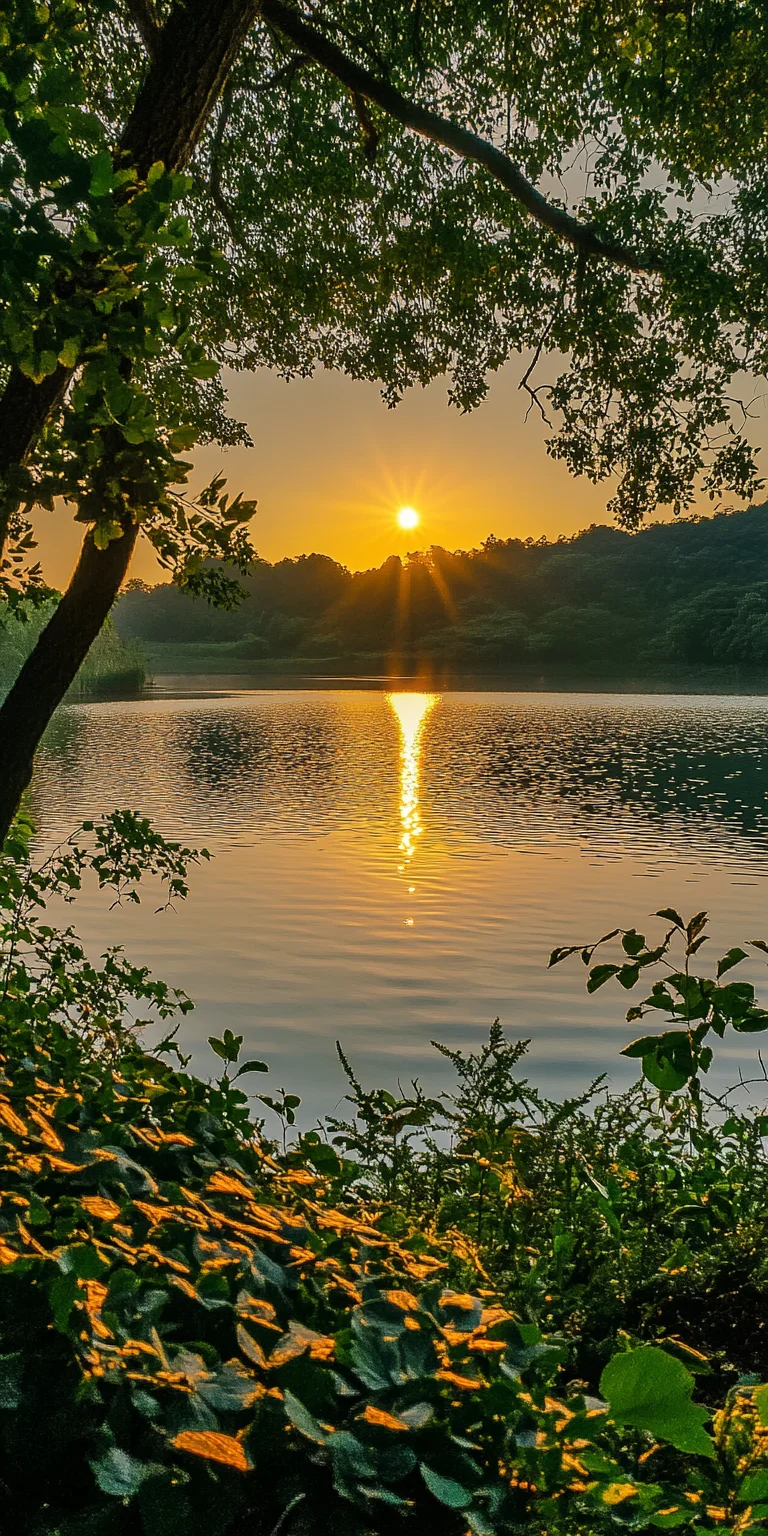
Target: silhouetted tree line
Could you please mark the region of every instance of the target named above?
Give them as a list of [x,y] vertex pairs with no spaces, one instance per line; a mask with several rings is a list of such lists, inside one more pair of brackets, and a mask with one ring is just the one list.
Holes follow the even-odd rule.
[[115,624],[123,638],[178,642],[230,642],[237,655],[255,660],[294,655],[330,659],[425,660],[458,668],[562,664],[661,664],[669,661],[720,666],[768,665],[768,504],[741,512],[687,518],[629,533],[610,526],[594,525],[571,538],[527,540],[490,537],[477,549],[452,553],[438,546],[406,557],[391,556],[377,569],[354,573],[325,555],[312,554],[271,563],[259,560],[243,582],[247,595],[237,612],[223,613],[171,586],[130,582],[115,610]]

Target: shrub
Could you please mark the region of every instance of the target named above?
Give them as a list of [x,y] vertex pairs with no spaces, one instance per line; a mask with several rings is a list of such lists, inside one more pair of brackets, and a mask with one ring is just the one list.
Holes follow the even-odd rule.
[[241,658],[259,660],[270,656],[271,652],[269,643],[265,636],[251,631],[238,641],[234,649],[234,654]]

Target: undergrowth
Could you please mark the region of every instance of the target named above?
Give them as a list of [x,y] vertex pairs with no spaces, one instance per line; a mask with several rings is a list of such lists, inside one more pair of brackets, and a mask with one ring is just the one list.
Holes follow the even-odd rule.
[[[766,1116],[705,1095],[706,1038],[727,1028],[755,1031],[768,1022],[748,985],[723,979],[744,953],[730,950],[713,980],[691,975],[704,923],[665,913],[666,935],[654,948],[634,933],[607,936],[623,947],[620,965],[594,965],[591,945],[584,952],[591,989],[615,978],[627,988],[663,968],[636,1016],[663,1003],[672,1028],[628,1047],[644,1063],[643,1083],[618,1096],[599,1083],[570,1103],[549,1102],[519,1074],[525,1045],[507,1043],[498,1024],[479,1053],[447,1052],[457,1079],[451,1094],[430,1100],[417,1083],[401,1097],[362,1087],[348,1061],[349,1111],[309,1132],[296,1129],[297,1095],[248,1095],[265,1063],[240,1060],[241,1041],[228,1031],[211,1041],[220,1076],[207,1082],[189,1072],[177,1029],[191,1003],[115,950],[92,962],[72,930],[54,928],[45,910],[51,896],[73,898],[88,871],[121,900],[138,899],[137,882],[152,876],[181,899],[194,851],[164,842],[142,818],[125,811],[83,829],[37,870],[30,861],[28,826],[18,824],[0,862],[0,1485],[4,1528],[37,1536],[163,1536],[179,1530],[216,1536],[383,1536],[411,1530],[442,1536],[680,1529],[760,1531],[768,1508],[768,1377],[765,1344]],[[143,1043],[145,1017],[168,1020],[167,1037],[151,1052]],[[263,1121],[277,1113],[284,1133],[272,1140]]]

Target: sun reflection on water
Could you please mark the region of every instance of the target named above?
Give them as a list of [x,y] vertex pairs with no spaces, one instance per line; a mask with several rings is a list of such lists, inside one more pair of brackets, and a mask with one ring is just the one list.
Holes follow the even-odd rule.
[[[397,717],[401,735],[400,791],[400,820],[401,832],[399,851],[403,862],[397,867],[400,873],[410,874],[408,868],[423,830],[419,812],[419,773],[422,733],[425,720],[437,701],[437,695],[410,692],[388,694],[387,699]],[[408,916],[405,920],[406,926],[414,926],[414,919]],[[415,886],[410,884],[407,888],[409,896],[415,894]]]

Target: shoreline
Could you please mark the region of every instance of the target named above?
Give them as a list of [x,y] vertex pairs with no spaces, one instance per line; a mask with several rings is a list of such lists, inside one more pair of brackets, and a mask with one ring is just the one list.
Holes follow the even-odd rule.
[[229,668],[220,670],[154,670],[141,690],[102,690],[67,700],[67,705],[149,700],[162,698],[272,691],[354,691],[468,693],[590,694],[597,696],[669,696],[755,698],[768,698],[768,676],[723,675],[719,672],[674,672],[644,676],[608,673],[583,675],[578,673],[526,674],[500,672],[429,674],[422,672],[338,672],[278,669],[237,671]]

